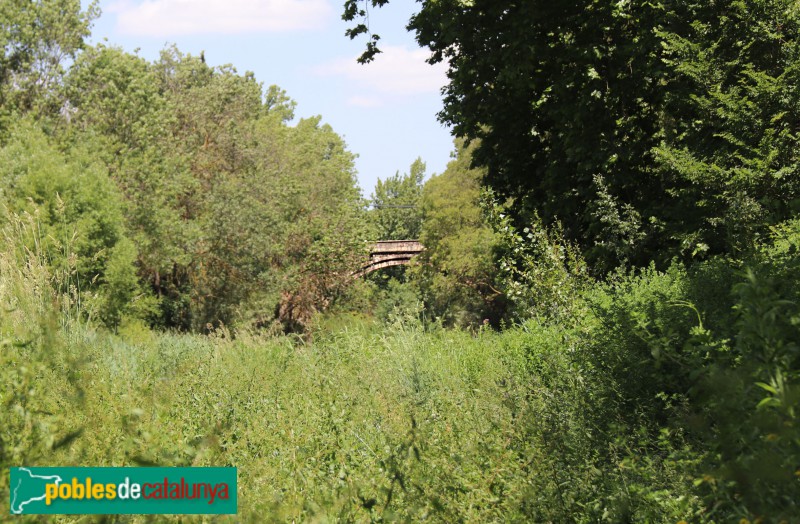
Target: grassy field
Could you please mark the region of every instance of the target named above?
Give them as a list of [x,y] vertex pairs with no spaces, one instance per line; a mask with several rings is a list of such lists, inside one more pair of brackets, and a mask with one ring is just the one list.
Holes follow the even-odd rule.
[[[221,331],[210,336],[153,332],[140,323],[129,323],[115,333],[93,327],[69,277],[50,271],[44,258],[17,246],[13,231],[0,255],[0,403],[0,467],[25,466],[237,466],[239,477],[239,515],[218,520],[265,521],[460,521],[557,520],[571,510],[561,491],[568,482],[547,423],[569,424],[570,409],[554,409],[559,387],[569,382],[564,351],[553,351],[562,336],[554,329],[464,332],[420,325],[415,319],[387,324],[350,316],[328,317],[305,338]],[[9,499],[8,475],[0,475],[0,499],[4,507]],[[162,517],[119,517],[121,521],[160,521]],[[557,380],[549,385],[537,378],[546,376]],[[209,518],[171,517],[180,520],[201,520]],[[69,522],[88,518],[61,517]]]
[[[315,520],[421,519],[434,516],[442,520],[501,521],[535,499],[530,477],[539,477],[543,450],[529,442],[526,425],[519,422],[530,417],[532,409],[524,353],[510,338],[490,332],[474,335],[449,331],[423,332],[420,328],[398,325],[381,331],[355,321],[335,332],[316,335],[313,344],[290,338],[212,337],[152,334],[142,329],[116,336],[76,328],[39,349],[38,367],[24,367],[19,355],[4,372],[16,375],[17,397],[3,399],[19,402],[4,417],[13,419],[3,428],[16,462],[56,465],[230,465],[239,467],[240,519]],[[36,351],[28,346],[15,352]]]
[[[246,330],[199,335],[152,331],[134,320],[113,333],[88,322],[72,287],[49,273],[35,255],[10,249],[0,252],[0,466],[237,466],[239,509],[237,517],[168,517],[178,521],[311,522],[720,522],[774,516],[774,522],[792,522],[798,493],[796,395],[791,387],[765,380],[764,366],[784,362],[764,357],[775,347],[794,355],[796,306],[779,295],[796,293],[752,276],[727,294],[733,269],[714,263],[693,274],[677,267],[665,272],[650,270],[587,291],[574,305],[575,315],[558,321],[534,320],[503,330],[460,331],[400,318],[388,323],[351,315],[321,317],[307,336],[271,336]],[[8,475],[0,475],[0,502],[9,501]],[[166,517],[116,517],[112,521],[157,522]],[[61,522],[83,522],[92,518],[60,517]],[[768,268],[796,267],[769,261]]]

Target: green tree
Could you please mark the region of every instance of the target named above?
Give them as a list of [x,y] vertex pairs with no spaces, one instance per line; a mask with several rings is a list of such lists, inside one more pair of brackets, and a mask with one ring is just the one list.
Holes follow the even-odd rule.
[[70,109],[62,105],[65,101],[60,91],[66,63],[75,57],[84,45],[84,39],[89,36],[92,21],[100,15],[96,0],[91,2],[86,10],[81,10],[81,0],[0,0],[0,118],[7,117],[11,110],[16,109],[24,111],[35,109],[51,114],[61,109]]
[[413,271],[414,281],[419,287],[426,304],[433,315],[447,323],[461,325],[479,324],[486,318],[496,325],[504,313],[505,299],[499,288],[495,252],[499,244],[499,238],[484,219],[480,205],[482,170],[471,168],[471,155],[477,144],[465,148],[463,140],[457,140],[455,157],[442,174],[433,177],[425,183],[421,197],[422,223],[420,239],[426,249],[419,257]]
[[[580,2],[424,0],[408,24],[420,44],[433,50],[431,63],[447,61],[449,83],[445,88],[441,121],[452,125],[456,135],[481,140],[473,158],[486,169],[485,181],[502,197],[514,198],[512,210],[520,226],[537,214],[548,227],[560,222],[567,240],[577,242],[595,271],[601,273],[621,263],[644,265],[652,258],[663,265],[676,255],[685,259],[721,252],[737,252],[750,244],[755,234],[795,213],[798,194],[797,160],[798,78],[800,71],[800,11],[793,0],[654,2]],[[366,14],[365,3],[381,7],[389,0],[346,0],[343,18],[357,21]],[[369,60],[378,51],[374,37],[362,59]],[[352,37],[370,31],[364,23],[347,32]]]
[[46,255],[53,274],[70,289],[58,290],[79,297],[83,302],[82,309],[95,314],[108,325],[116,326],[124,314],[142,314],[153,304],[144,297],[138,283],[134,266],[135,251],[126,236],[121,206],[122,197],[102,163],[92,158],[92,148],[76,146],[62,151],[56,141],[27,118],[12,128],[10,141],[0,149],[0,189],[3,203],[13,214],[30,216],[36,225],[29,236],[27,248]]
[[318,117],[303,119],[292,126],[294,102],[275,85],[265,90],[250,72],[241,75],[231,66],[211,67],[198,57],[184,54],[174,47],[165,49],[154,64],[118,49],[99,46],[88,50],[78,59],[68,79],[68,92],[77,110],[68,127],[75,140],[88,133],[102,137],[103,146],[97,150],[124,195],[125,216],[137,248],[139,275],[161,300],[160,323],[185,329],[205,329],[210,325],[244,320],[267,325],[280,302],[293,302],[294,317],[307,321],[306,313],[325,309],[342,291],[356,265],[347,254],[359,257],[365,241],[357,226],[364,208],[356,183],[353,160],[343,140]]
[[419,205],[426,166],[421,158],[417,158],[411,165],[408,173],[401,175],[398,171],[395,175],[384,180],[378,180],[371,199],[373,210],[371,214],[376,226],[377,240],[396,240],[415,239],[419,238],[422,217]]
[[[65,92],[74,111],[67,117],[72,129],[91,130],[108,141],[109,162],[115,157],[124,158],[163,139],[155,122],[159,112],[163,111],[165,103],[154,69],[143,58],[127,53],[122,48],[99,45],[85,49],[76,59],[65,80]],[[119,161],[113,166],[115,173],[119,171],[123,162]]]

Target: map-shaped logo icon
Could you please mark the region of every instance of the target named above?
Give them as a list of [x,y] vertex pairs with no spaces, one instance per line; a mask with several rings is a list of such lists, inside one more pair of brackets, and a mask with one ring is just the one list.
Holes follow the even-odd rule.
[[37,513],[36,508],[46,505],[46,484],[54,484],[58,485],[62,482],[62,478],[57,475],[40,475],[33,472],[28,468],[21,467],[17,468],[11,468],[10,475],[10,510],[12,514]]

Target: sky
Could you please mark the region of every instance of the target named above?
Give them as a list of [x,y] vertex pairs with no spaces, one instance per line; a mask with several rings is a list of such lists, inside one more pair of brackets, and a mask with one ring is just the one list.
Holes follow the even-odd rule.
[[445,65],[427,65],[428,50],[418,48],[412,34],[403,29],[418,3],[411,0],[394,0],[384,8],[370,10],[370,29],[381,36],[382,53],[369,65],[361,65],[355,62],[367,43],[363,36],[353,41],[343,35],[349,24],[341,20],[343,0],[100,0],[101,16],[95,21],[90,42],[117,46],[153,61],[165,46],[175,44],[182,52],[197,55],[203,50],[207,64],[214,66],[232,64],[240,74],[252,71],[265,88],[275,83],[297,102],[296,117],[303,118],[318,115],[346,140],[350,151],[358,155],[356,161],[359,183],[366,197],[370,196],[378,178],[384,179],[398,172],[405,173],[418,156],[427,164],[427,174],[441,173],[449,160],[453,145],[450,130],[437,121],[436,114],[442,107],[440,88],[446,83]]

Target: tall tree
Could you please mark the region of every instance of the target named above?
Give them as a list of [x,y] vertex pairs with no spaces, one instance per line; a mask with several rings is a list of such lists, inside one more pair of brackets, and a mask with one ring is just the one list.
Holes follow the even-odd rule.
[[63,108],[64,98],[59,94],[66,61],[73,60],[84,45],[84,39],[89,36],[91,23],[100,14],[96,1],[91,2],[86,10],[82,10],[80,0],[0,0],[0,117],[14,109],[26,111],[32,109],[49,112],[57,111]]
[[173,47],[165,49],[159,60],[152,64],[121,50],[100,46],[88,50],[78,59],[68,79],[68,92],[76,110],[68,128],[75,142],[88,135],[100,135],[105,146],[96,151],[123,192],[126,220],[137,246],[139,274],[160,300],[162,324],[187,329],[205,329],[208,325],[246,319],[262,324],[271,321],[277,304],[300,325],[307,320],[308,313],[323,309],[336,299],[357,264],[350,257],[360,258],[365,238],[358,225],[364,207],[356,183],[353,158],[342,139],[318,117],[303,119],[290,127],[294,103],[276,86],[264,90],[251,73],[240,74],[231,66],[214,67]]
[[[653,259],[664,263],[677,255],[686,259],[711,253],[734,252],[745,247],[757,233],[795,213],[800,190],[797,173],[800,94],[796,88],[800,71],[800,13],[794,0],[647,2],[643,1],[601,2],[590,0],[569,3],[534,0],[423,0],[408,25],[420,44],[433,50],[431,62],[448,62],[449,68],[441,118],[461,137],[482,139],[474,155],[477,164],[487,168],[485,181],[501,195],[515,199],[514,214],[523,222],[536,214],[548,225],[560,222],[567,238],[578,243],[598,273],[624,262],[641,265]],[[346,0],[344,18],[358,22],[365,14],[365,3],[381,7],[389,0]],[[370,60],[379,50],[373,37],[362,60]],[[364,23],[349,30],[350,37],[370,31]]]
[[373,209],[372,215],[377,229],[378,240],[391,240],[418,239],[422,220],[419,204],[422,191],[422,183],[425,176],[426,164],[418,157],[411,165],[408,173],[401,175],[398,171],[395,175],[384,180],[378,180],[371,201]]
[[413,270],[414,280],[432,314],[450,324],[463,325],[476,325],[487,319],[496,325],[504,314],[505,296],[499,291],[498,272],[495,262],[495,251],[498,246],[498,238],[484,219],[480,205],[482,170],[471,168],[471,155],[477,144],[465,148],[463,140],[456,140],[456,155],[442,174],[433,177],[425,183],[421,200],[421,207],[423,219],[420,238],[425,248]]

